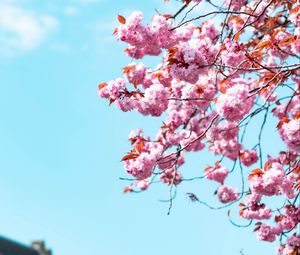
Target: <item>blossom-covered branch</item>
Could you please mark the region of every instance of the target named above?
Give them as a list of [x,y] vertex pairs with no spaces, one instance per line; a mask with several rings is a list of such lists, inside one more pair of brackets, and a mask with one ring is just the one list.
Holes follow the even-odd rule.
[[[143,23],[143,13],[134,11],[129,17],[117,16],[121,26],[115,29],[114,34],[118,39],[128,45],[124,52],[131,58],[136,60],[123,68],[123,77],[99,84],[99,95],[125,112],[135,110],[145,116],[165,116],[155,138],[146,137],[141,129],[132,132],[129,137],[132,148],[122,159],[125,165],[126,172],[135,178],[124,178],[132,182],[123,192],[138,192],[150,189],[151,185],[162,183],[169,186],[169,213],[172,207],[175,197],[176,186],[188,181],[205,180],[213,181],[220,184],[215,192],[220,206],[213,206],[204,199],[193,192],[187,193],[190,199],[212,209],[239,208],[239,216],[246,220],[246,224],[237,224],[231,219],[232,212],[227,215],[234,226],[246,227],[253,226],[259,240],[273,242],[277,239],[281,242],[278,252],[284,255],[295,255],[300,253],[300,237],[296,230],[300,220],[299,194],[300,190],[300,168],[299,164],[300,142],[300,65],[299,61],[300,45],[300,7],[296,0],[281,1],[275,0],[226,0],[219,6],[210,1],[192,0],[185,0],[174,14],[155,14],[150,24]],[[205,148],[217,157],[216,161],[203,169],[203,173],[193,177],[185,177],[184,163],[186,154],[190,152],[199,152]],[[286,147],[278,148],[277,154],[271,155],[262,144],[268,121],[277,132],[278,136],[274,135],[274,140],[281,139]],[[227,185],[227,176],[236,174],[239,167],[241,182],[240,190]],[[147,67],[139,60],[146,56],[162,57],[159,66]],[[268,197],[277,197],[278,205],[273,209],[269,204]],[[251,132],[251,144],[245,142],[245,134]],[[250,127],[251,123],[257,124],[258,131],[253,132]],[[233,166],[228,169],[228,160],[233,161]],[[268,219],[274,219],[274,224],[269,223]]]

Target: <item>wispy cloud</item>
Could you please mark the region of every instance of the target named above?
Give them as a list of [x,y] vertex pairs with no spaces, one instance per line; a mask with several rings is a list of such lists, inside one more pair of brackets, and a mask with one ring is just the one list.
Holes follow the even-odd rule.
[[42,42],[48,35],[51,32],[58,28],[58,22],[56,18],[52,16],[44,14],[41,14],[33,10],[29,10],[25,9],[20,6],[6,2],[0,4],[0,51],[11,54],[17,51],[26,51],[31,50],[39,46]]
[[64,13],[69,16],[74,16],[80,13],[80,10],[74,6],[66,6],[64,9]]

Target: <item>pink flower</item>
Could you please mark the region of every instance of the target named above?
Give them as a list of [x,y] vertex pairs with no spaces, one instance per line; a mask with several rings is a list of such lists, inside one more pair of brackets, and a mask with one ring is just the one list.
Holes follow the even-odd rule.
[[221,55],[221,57],[225,64],[229,66],[236,66],[243,61],[244,57],[243,46],[237,42],[229,39],[227,37],[224,42],[226,47],[226,51],[224,51]]
[[121,90],[125,89],[126,82],[125,79],[119,78],[115,79],[117,80],[110,81],[99,88],[99,93],[100,97],[107,98],[112,100],[116,100],[120,95]]
[[290,150],[297,152],[300,152],[300,119],[294,119],[292,120],[291,120],[287,123],[283,123],[283,125],[279,129],[279,133],[282,139],[286,144]]
[[238,192],[232,188],[228,186],[224,185],[223,185],[219,187],[217,191],[217,195],[221,203],[227,203],[235,201],[239,196]]
[[227,176],[228,176],[229,170],[221,165],[220,163],[216,163],[216,165],[213,169],[213,167],[209,167],[205,169],[206,177],[208,179],[213,180],[222,184],[224,184],[224,181]]
[[140,180],[143,179],[145,179],[151,176],[153,171],[153,168],[155,164],[155,161],[151,158],[150,154],[146,153],[140,153],[142,154],[138,157],[134,159],[126,160],[125,163],[125,168],[127,172],[135,177]]
[[211,45],[211,41],[208,39],[202,40],[194,38],[196,39],[191,39],[187,42],[181,43],[178,48],[176,48],[174,55],[169,61],[171,62],[171,72],[172,76],[176,78],[193,84],[197,82],[200,75],[203,75],[207,73],[207,69],[206,65],[212,61],[218,52],[218,45]]
[[280,255],[296,255],[300,254],[300,235],[295,233],[290,237],[287,239],[287,243],[282,245],[279,249],[278,251]]
[[201,32],[204,38],[209,38],[213,41],[218,35],[219,33],[215,26],[214,25],[212,20],[208,20],[203,24],[202,29],[202,31]]
[[248,194],[245,198],[245,200],[246,204],[245,207],[240,210],[240,213],[241,217],[248,219],[270,219],[272,215],[272,213],[271,209],[267,208],[265,204],[261,204],[259,203],[261,199],[261,195],[259,195],[254,193],[249,195]]
[[143,180],[138,180],[136,183],[136,187],[141,190],[145,190],[149,187],[150,183],[150,179],[148,178]]
[[123,69],[124,75],[130,83],[135,84],[133,85],[141,84],[143,83],[146,73],[146,68],[143,63],[135,64],[137,63],[132,63],[124,68]]
[[275,232],[274,234],[274,230],[270,225],[264,224],[262,224],[258,227],[260,228],[256,231],[257,237],[258,240],[271,242],[275,241],[276,237]]
[[182,177],[181,173],[177,170],[175,172],[174,168],[171,168],[166,170],[160,175],[160,179],[165,183],[169,185],[173,184],[176,185],[180,184],[182,181]]
[[218,99],[217,103],[216,104],[216,109],[219,114],[227,120],[230,121],[238,121],[240,120],[249,112],[253,105],[254,101],[254,97],[247,97],[249,96],[248,91],[249,88],[243,84],[237,85],[239,84],[227,89],[226,93],[221,95]]
[[138,111],[145,115],[159,116],[167,109],[168,105],[169,92],[168,91],[162,84],[153,84],[153,85],[146,89],[145,92],[144,96],[141,100],[141,104],[138,107]]
[[293,189],[294,176],[293,174],[285,175],[284,169],[280,163],[274,162],[272,164],[271,162],[265,171],[261,171],[261,173],[250,176],[249,181],[250,179],[250,187],[253,192],[262,195],[271,196],[275,195],[286,194],[289,199],[294,198],[296,194]]
[[257,162],[258,160],[258,156],[256,150],[245,150],[240,152],[240,158],[243,165],[248,166],[249,166]]

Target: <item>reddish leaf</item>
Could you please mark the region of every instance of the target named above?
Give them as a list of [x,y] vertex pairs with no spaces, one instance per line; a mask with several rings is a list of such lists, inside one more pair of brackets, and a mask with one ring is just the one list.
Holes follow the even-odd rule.
[[276,215],[275,218],[275,222],[279,222],[283,220],[284,218],[284,216],[282,215]]
[[297,166],[297,167],[293,169],[293,173],[300,174],[300,166]]
[[264,170],[266,171],[269,166],[269,162],[267,160],[264,165]]
[[300,111],[298,111],[294,117],[294,119],[299,119],[300,117]]
[[130,65],[132,66],[125,66],[123,69],[123,73],[126,74],[127,74],[135,70],[136,66],[135,68],[135,65]]
[[254,176],[258,175],[262,175],[264,172],[263,173],[262,169],[258,168],[253,170],[252,170],[248,177],[248,180],[251,180]]
[[238,40],[240,36],[243,32],[243,30],[237,33],[233,36],[233,40],[238,41]]
[[135,153],[130,153],[126,155],[120,160],[123,161],[124,161],[137,158],[138,156],[139,158],[139,154]]
[[300,191],[300,183],[296,184],[294,186],[297,191]]
[[280,104],[281,106],[280,100],[276,100],[275,103],[275,104],[279,106]]
[[125,24],[126,23],[126,19],[121,15],[118,15],[118,20],[121,24]]
[[137,80],[135,80],[134,79],[133,84],[136,89],[138,85],[139,84]]
[[290,120],[286,117],[282,117],[284,118],[281,118],[277,126],[278,129],[280,129],[284,123],[288,123]]
[[256,227],[255,227],[253,231],[254,232],[258,231],[260,229],[260,225]]
[[136,145],[136,148],[137,152],[142,153],[143,147],[143,142],[142,141],[140,142]]
[[111,105],[116,99],[109,98],[109,105]]
[[124,194],[125,192],[125,194],[133,191],[133,190],[132,186],[126,186],[123,191]]
[[295,42],[296,38],[294,36],[290,36],[292,37],[289,37],[285,39],[284,39],[281,41],[279,43],[280,46],[287,46]]
[[224,94],[225,94],[227,89],[225,85],[224,84],[220,84],[219,89],[220,92]]
[[243,209],[239,210],[239,214],[242,218],[245,210],[245,209],[246,208],[241,208]]
[[116,35],[118,32],[118,28],[115,28],[113,32],[113,35]]
[[257,47],[260,48],[264,48],[272,43],[271,42],[270,40],[265,40],[267,41],[264,41],[260,43],[259,43]]
[[169,128],[169,124],[168,126],[164,121],[163,124],[161,127],[163,129],[168,129]]
[[169,14],[163,14],[162,16],[167,19],[169,19],[173,17],[173,15]]
[[203,173],[208,173],[213,170],[213,167],[209,166],[207,167],[203,170],[205,172]]
[[106,86],[107,86],[107,83],[105,82],[102,83],[98,85],[98,90],[100,90]]

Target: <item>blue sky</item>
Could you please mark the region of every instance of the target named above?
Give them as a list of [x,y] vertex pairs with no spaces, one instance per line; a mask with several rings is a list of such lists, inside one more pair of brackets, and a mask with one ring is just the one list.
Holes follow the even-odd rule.
[[[91,255],[184,254],[235,255],[243,248],[245,255],[275,254],[274,244],[258,242],[252,231],[234,227],[227,220],[226,211],[211,211],[199,205],[190,203],[185,197],[186,192],[193,191],[205,200],[217,203],[213,194],[217,186],[208,181],[198,181],[181,185],[171,215],[166,216],[168,205],[158,200],[168,198],[168,190],[158,185],[143,194],[123,195],[122,190],[125,184],[117,178],[126,176],[119,160],[129,148],[126,137],[133,128],[143,128],[149,133],[154,134],[162,119],[146,118],[134,113],[123,114],[97,97],[97,84],[121,75],[121,68],[131,61],[123,53],[124,45],[117,42],[111,35],[117,21],[117,14],[127,15],[134,10],[143,10],[148,20],[156,8],[169,12],[172,8],[163,5],[160,0],[146,1],[71,0],[67,1],[13,0],[0,0],[0,117],[0,159],[0,234],[28,243],[36,239],[45,239],[49,247],[53,248],[55,255]],[[204,151],[190,157],[191,161],[185,168],[186,175],[201,174],[203,168],[214,159]],[[278,145],[268,143],[268,136],[276,132],[270,128],[264,144],[272,149]],[[239,186],[239,177],[233,177],[231,181]],[[233,211],[233,217],[242,224],[240,220]]]

